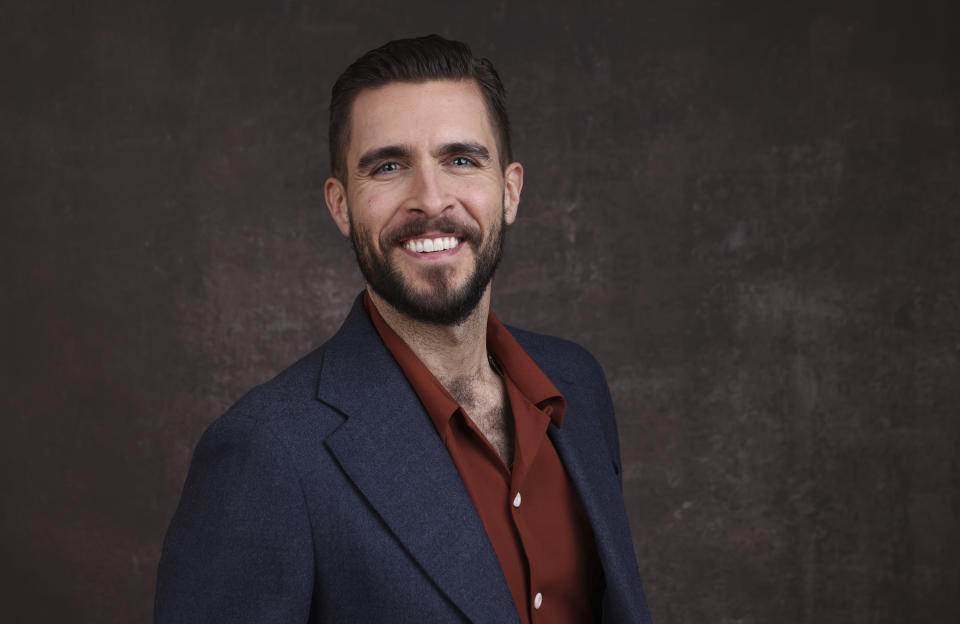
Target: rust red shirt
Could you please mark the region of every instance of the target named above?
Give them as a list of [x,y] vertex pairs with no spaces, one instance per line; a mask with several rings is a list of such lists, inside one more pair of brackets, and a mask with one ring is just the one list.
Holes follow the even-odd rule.
[[501,371],[514,424],[514,458],[511,470],[465,412],[400,337],[388,326],[367,294],[363,302],[376,329],[412,385],[447,448],[492,543],[521,619],[526,624],[538,622],[554,624],[595,622],[602,588],[601,570],[591,528],[579,498],[547,433],[550,423],[562,427],[566,400],[491,311],[487,323],[487,348]]

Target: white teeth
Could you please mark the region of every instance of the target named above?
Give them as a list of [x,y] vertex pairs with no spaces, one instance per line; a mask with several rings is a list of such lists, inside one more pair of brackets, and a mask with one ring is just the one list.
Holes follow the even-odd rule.
[[457,237],[440,237],[433,239],[414,239],[408,240],[403,247],[410,251],[420,253],[426,253],[440,251],[450,249],[457,246],[460,241]]

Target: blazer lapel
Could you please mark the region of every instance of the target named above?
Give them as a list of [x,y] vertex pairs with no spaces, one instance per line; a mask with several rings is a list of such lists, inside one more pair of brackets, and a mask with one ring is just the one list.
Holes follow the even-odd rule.
[[580,497],[593,529],[596,546],[605,573],[606,589],[604,600],[604,613],[641,614],[646,607],[637,603],[636,598],[640,580],[627,517],[618,480],[599,428],[593,424],[587,407],[578,404],[576,398],[578,394],[573,384],[563,384],[563,380],[557,380],[557,385],[569,402],[562,429],[550,424],[549,435]]
[[411,386],[370,323],[359,297],[342,328],[326,347],[318,388],[318,398],[346,415],[346,420],[325,442],[351,480],[405,548],[439,588],[472,622],[509,622],[519,620],[501,568],[475,508],[446,449]]

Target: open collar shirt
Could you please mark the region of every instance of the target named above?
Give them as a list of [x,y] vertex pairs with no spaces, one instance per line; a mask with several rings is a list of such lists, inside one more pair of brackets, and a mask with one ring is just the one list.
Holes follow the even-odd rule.
[[454,463],[478,513],[497,556],[523,624],[542,623],[587,623],[596,621],[603,587],[602,573],[592,531],[581,502],[547,433],[549,426],[562,427],[566,404],[565,399],[492,312],[488,314],[487,349],[504,381],[507,403],[503,408],[512,412],[514,448],[513,467],[507,466],[470,417],[402,339],[387,324],[367,294],[363,303],[378,333],[404,373],[425,408]]

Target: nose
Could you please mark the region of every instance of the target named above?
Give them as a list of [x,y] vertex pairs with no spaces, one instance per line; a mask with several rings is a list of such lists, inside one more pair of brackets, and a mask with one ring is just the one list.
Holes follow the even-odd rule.
[[437,216],[453,205],[452,197],[442,181],[442,173],[436,166],[424,166],[419,169],[414,177],[408,206],[410,210],[421,212],[429,217]]

